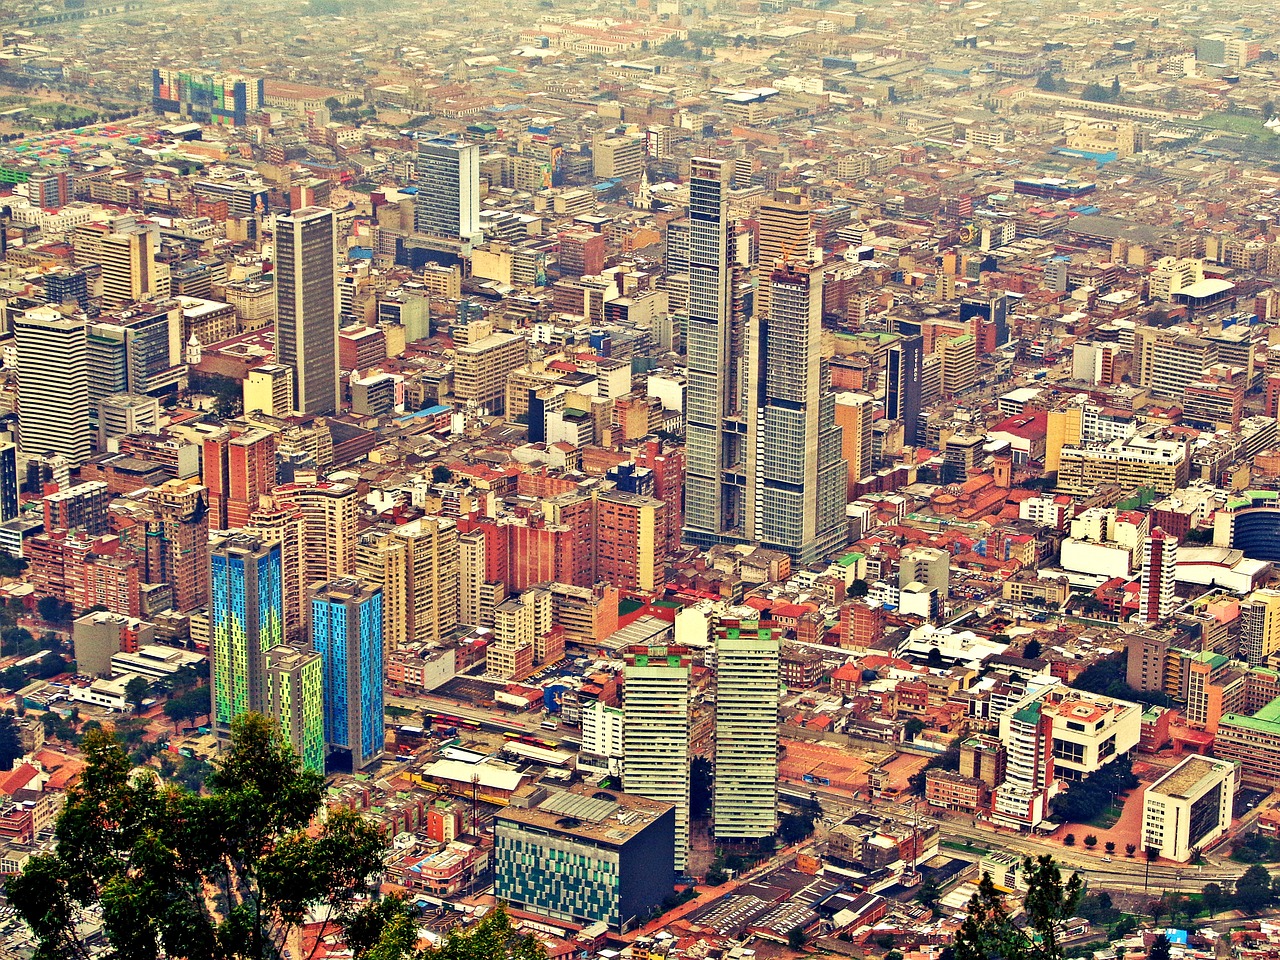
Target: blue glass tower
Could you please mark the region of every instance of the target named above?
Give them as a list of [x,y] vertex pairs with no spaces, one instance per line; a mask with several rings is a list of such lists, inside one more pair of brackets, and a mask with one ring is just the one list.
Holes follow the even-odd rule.
[[314,587],[311,592],[311,645],[323,660],[324,737],[330,749],[350,753],[353,770],[357,771],[381,759],[385,735],[383,683],[383,599],[380,587],[372,587],[355,578],[344,578]]
[[265,681],[267,651],[284,642],[281,543],[238,534],[220,539],[210,551],[210,610],[212,717],[219,738],[228,736],[232,720],[246,712],[265,712],[267,704]]

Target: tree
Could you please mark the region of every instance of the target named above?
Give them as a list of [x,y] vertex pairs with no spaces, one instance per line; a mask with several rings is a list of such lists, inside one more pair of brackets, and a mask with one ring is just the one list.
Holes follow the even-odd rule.
[[1091,850],[1097,845],[1098,839],[1096,835],[1090,834],[1084,838],[1084,845]]
[[350,809],[333,809],[313,834],[307,831],[322,804],[323,776],[305,770],[268,719],[248,713],[233,722],[231,744],[208,779],[206,796],[159,780],[151,769],[134,770],[119,742],[101,729],[87,734],[81,744],[86,766],[56,823],[56,852],[33,856],[7,886],[8,899],[37,938],[34,960],[88,957],[79,929],[88,910],[98,912],[113,955],[121,960],[152,960],[160,954],[198,960],[263,960],[280,956],[284,943],[312,907],[330,919],[325,923],[360,932],[367,944],[377,943],[390,923],[379,901],[368,899],[368,880],[380,871],[387,846],[375,825]]
[[944,663],[944,659],[940,649],[936,646],[930,648],[927,657],[927,665],[931,668],[937,669],[942,667]]
[[1201,892],[1202,896],[1202,903],[1208,912],[1210,919],[1221,909],[1223,902],[1223,891],[1220,885],[1216,883],[1211,882],[1204,885]]
[[1110,89],[1110,99],[1114,100],[1119,98],[1121,91],[1121,85],[1117,75],[1113,79]]
[[1064,838],[1064,845],[1068,847],[1073,847],[1076,842],[1076,836],[1072,833],[1068,833]]
[[1037,639],[1033,638],[1026,643],[1023,649],[1023,657],[1030,660],[1039,658],[1042,651],[1042,645]]
[[15,716],[9,711],[0,716],[0,770],[7,771],[12,769],[14,762],[24,755],[21,738],[21,733]]
[[1266,868],[1259,864],[1255,864],[1248,867],[1243,875],[1236,881],[1236,902],[1242,909],[1255,912],[1268,904],[1272,899],[1271,878]]
[[1153,925],[1159,925],[1160,919],[1167,914],[1167,907],[1162,899],[1154,899],[1148,903],[1147,910],[1151,917]]
[[1116,847],[1115,841],[1108,840],[1104,844],[1104,848],[1107,855],[1111,855],[1115,853]]
[[452,479],[452,472],[447,466],[441,465],[437,465],[432,468],[432,482],[439,484],[448,484]]
[[401,901],[396,898],[385,898],[373,911],[373,923],[347,926],[347,940],[358,960],[492,960],[497,957],[512,960],[545,960],[545,951],[535,937],[520,933],[514,929],[504,906],[500,903],[479,922],[468,928],[455,927],[437,949],[425,951],[416,951],[417,931]]
[[1166,935],[1160,932],[1155,938],[1147,955],[1147,960],[1170,960],[1170,950],[1171,944]]
[[796,814],[783,814],[780,819],[778,835],[784,846],[790,846],[803,840],[813,834],[814,824],[814,816],[810,813],[800,813]]
[[798,952],[802,950],[807,942],[807,935],[802,927],[795,927],[788,935],[788,945],[791,950]]
[[37,602],[37,611],[41,619],[48,623],[68,623],[74,613],[74,609],[71,604],[53,596],[43,596]]
[[141,713],[142,704],[149,690],[149,683],[145,678],[139,675],[135,675],[125,684],[125,699],[133,705],[135,713]]
[[1137,850],[1137,845],[1132,843],[1127,843],[1125,849],[1125,855],[1129,858],[1134,858]]
[[174,723],[176,729],[180,723],[193,721],[197,718],[208,714],[211,710],[210,689],[208,685],[201,685],[170,697],[163,708],[166,717]]
[[925,728],[924,722],[917,718],[913,717],[906,721],[904,728],[904,734],[908,740],[914,740]]
[[932,876],[925,879],[916,895],[916,900],[933,911],[936,907],[940,892],[939,888]]
[[1002,895],[996,890],[988,872],[981,876],[978,892],[970,899],[967,915],[953,942],[953,960],[1061,960],[1063,953],[1058,940],[1065,921],[1073,916],[1082,894],[1083,882],[1077,873],[1064,882],[1057,864],[1049,854],[1034,859],[1024,858],[1024,874],[1028,885],[1023,901],[1026,917],[1026,928],[1019,928],[1011,919]]

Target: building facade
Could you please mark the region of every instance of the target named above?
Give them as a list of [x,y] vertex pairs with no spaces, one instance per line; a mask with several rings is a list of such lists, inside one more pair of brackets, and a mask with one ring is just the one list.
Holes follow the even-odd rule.
[[382,592],[380,587],[371,588],[354,578],[345,578],[315,586],[311,592],[311,640],[314,650],[322,657],[325,742],[331,750],[338,749],[350,754],[352,769],[358,772],[382,757],[385,736],[383,687]]
[[306,207],[276,218],[276,360],[293,370],[293,409],[303,415],[332,413],[340,407],[338,350],[339,304],[337,281],[337,224],[334,212],[326,208]]
[[778,753],[779,642],[772,629],[754,622],[723,621],[718,625],[715,643],[716,680],[714,812],[713,829],[717,840],[757,840],[772,835],[776,828]]

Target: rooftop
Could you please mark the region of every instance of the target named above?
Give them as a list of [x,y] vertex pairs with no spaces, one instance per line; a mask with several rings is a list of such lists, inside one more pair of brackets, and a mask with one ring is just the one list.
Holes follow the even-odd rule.
[[521,807],[515,803],[497,813],[497,823],[513,823],[556,834],[565,834],[607,846],[621,846],[640,833],[674,806],[670,804],[619,792],[603,790],[588,784],[578,784],[572,788],[552,793],[533,806]]
[[1232,762],[1198,756],[1191,756],[1155,782],[1148,790],[1148,794],[1157,793],[1176,799],[1192,799],[1202,792],[1202,785],[1211,778],[1216,779],[1223,769],[1235,767]]

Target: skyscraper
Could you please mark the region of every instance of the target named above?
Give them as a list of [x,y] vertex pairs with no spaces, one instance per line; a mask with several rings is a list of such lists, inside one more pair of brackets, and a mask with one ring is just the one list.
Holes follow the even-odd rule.
[[1177,604],[1174,590],[1178,544],[1177,538],[1156,526],[1144,540],[1139,601],[1139,619],[1144,622],[1156,622],[1172,616]]
[[383,687],[382,592],[377,586],[371,588],[354,578],[344,578],[316,586],[311,592],[311,643],[323,662],[324,731],[327,745],[350,754],[353,772],[361,770],[382,757],[385,736]]
[[923,371],[923,360],[922,339],[919,335],[902,336],[890,347],[886,363],[886,417],[903,423],[904,443],[917,446],[923,442],[923,423],[921,417],[921,395]]
[[158,236],[143,228],[135,228],[127,231],[109,233],[102,237],[99,252],[102,270],[103,299],[105,303],[115,305],[138,302],[154,297],[158,291],[158,279],[155,258]]
[[145,520],[145,581],[151,584],[168,583],[172,590],[174,608],[180,612],[190,612],[203,606],[209,599],[209,545],[206,488],[193,480],[172,479],[151,490],[145,499],[148,510]]
[[691,664],[688,649],[672,646],[636,646],[624,651],[626,665],[623,672],[624,784],[626,792],[674,804],[676,811],[675,868],[682,873],[686,867],[689,843],[690,737],[689,695]]
[[266,653],[266,713],[278,723],[281,733],[301,760],[305,770],[324,773],[325,752],[323,697],[323,668],[321,656],[315,652],[280,643]]
[[304,576],[303,546],[305,538],[305,524],[301,511],[292,505],[272,506],[269,500],[250,515],[245,531],[265,539],[279,541],[281,545],[282,577],[282,589],[284,605],[284,628],[286,638],[292,641],[300,640],[305,632],[309,603]]
[[809,200],[798,193],[789,191],[778,191],[772,200],[762,203],[758,209],[759,235],[758,264],[756,282],[755,306],[757,315],[768,317],[771,292],[771,275],[781,261],[807,262],[812,257],[812,208]]
[[685,540],[703,546],[741,537],[746,529],[746,424],[741,420],[744,389],[731,344],[732,276],[729,253],[728,193],[732,165],[722,161],[696,158],[691,161],[689,215],[689,295],[686,337],[687,365],[685,525]]
[[276,218],[276,291],[277,299],[276,344],[277,361],[293,369],[294,409],[305,415],[332,413],[339,405],[338,327],[339,323],[339,303],[337,287],[337,228],[334,212],[326,208],[306,207]]
[[304,587],[314,583],[352,575],[355,569],[355,537],[359,497],[356,488],[346,483],[320,481],[312,484],[289,484],[276,487],[271,496],[277,506],[292,508],[301,515],[304,523],[302,550],[303,565],[302,574]]
[[854,499],[857,482],[871,473],[873,432],[872,427],[875,404],[874,398],[869,395],[850,391],[843,391],[836,394],[836,422],[842,432],[842,454],[848,465],[847,499]]
[[810,563],[843,544],[846,536],[844,513],[848,483],[848,465],[841,455],[841,432],[835,421],[835,395],[831,392],[828,366],[821,354],[823,269],[819,263],[788,263],[770,273],[770,310],[767,318],[757,314],[749,336],[747,443],[746,471],[748,495],[746,501],[749,539],[787,552],[801,563]]
[[12,443],[0,443],[0,522],[8,521],[18,515],[18,501],[19,485],[17,463],[17,446]]
[[1265,588],[1253,591],[1241,605],[1240,655],[1250,666],[1264,665],[1274,652],[1280,648],[1280,591]]
[[772,835],[776,828],[779,670],[779,644],[773,630],[756,623],[727,620],[718,625],[715,644],[716,676],[714,815],[714,836],[726,840],[756,840]]
[[418,191],[415,201],[415,232],[465,241],[478,241],[481,235],[479,201],[479,145],[438,137],[420,144],[417,161]]
[[221,430],[205,438],[203,444],[203,479],[209,490],[209,504],[214,523],[221,529],[244,527],[249,521],[250,514],[259,508],[260,498],[269,494],[276,483],[275,434],[260,428],[243,429],[234,427]]
[[233,719],[246,712],[267,712],[266,652],[284,642],[280,544],[237,533],[219,540],[210,551],[210,635],[212,718],[217,736],[226,739]]
[[35,307],[14,320],[13,326],[18,355],[19,381],[18,393],[20,425],[19,443],[23,454],[37,457],[53,451],[77,466],[91,457],[92,439],[88,384],[86,323],[66,316],[49,307]]

